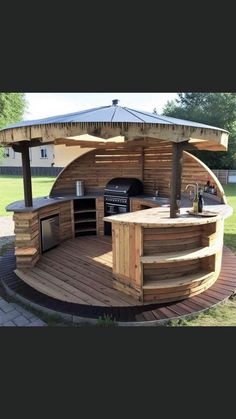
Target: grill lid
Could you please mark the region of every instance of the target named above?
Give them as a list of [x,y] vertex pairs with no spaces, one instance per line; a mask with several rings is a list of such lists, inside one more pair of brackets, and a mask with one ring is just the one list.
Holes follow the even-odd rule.
[[139,179],[133,178],[114,178],[109,181],[106,186],[104,192],[105,195],[127,196],[132,196],[140,194],[143,192],[143,187],[142,183]]

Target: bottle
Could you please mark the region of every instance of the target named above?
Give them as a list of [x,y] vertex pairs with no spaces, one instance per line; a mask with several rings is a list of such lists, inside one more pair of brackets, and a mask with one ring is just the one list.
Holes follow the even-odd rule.
[[198,212],[198,192],[196,191],[193,202],[193,212],[196,213]]
[[202,189],[199,190],[198,203],[198,212],[201,213],[202,213],[203,209],[204,202],[202,193]]

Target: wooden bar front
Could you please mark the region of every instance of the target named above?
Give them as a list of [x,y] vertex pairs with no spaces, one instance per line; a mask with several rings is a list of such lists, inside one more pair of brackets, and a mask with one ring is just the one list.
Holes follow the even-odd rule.
[[215,217],[201,218],[188,215],[185,209],[176,219],[169,219],[169,209],[157,208],[103,218],[112,223],[113,269],[114,287],[134,297],[143,302],[169,302],[193,296],[202,292],[211,286],[218,278],[221,268],[223,245],[224,219],[232,213],[229,206],[218,207],[218,212]]

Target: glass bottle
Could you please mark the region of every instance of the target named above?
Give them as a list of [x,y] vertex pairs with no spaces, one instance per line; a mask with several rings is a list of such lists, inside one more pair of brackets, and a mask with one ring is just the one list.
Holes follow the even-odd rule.
[[193,212],[196,213],[198,212],[198,193],[196,190],[193,202]]
[[198,212],[201,213],[202,213],[203,209],[204,202],[203,198],[202,189],[199,190],[198,205]]

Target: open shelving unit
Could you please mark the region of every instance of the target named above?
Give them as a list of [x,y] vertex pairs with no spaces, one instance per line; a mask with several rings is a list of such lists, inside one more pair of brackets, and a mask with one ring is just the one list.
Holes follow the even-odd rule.
[[74,227],[75,237],[87,235],[96,235],[97,230],[96,213],[96,202],[95,198],[89,198],[87,199],[78,199],[74,200]]
[[145,302],[158,301],[162,302],[173,301],[179,298],[185,298],[199,293],[208,288],[216,280],[218,268],[218,255],[222,250],[222,244],[221,240],[216,240],[216,223],[212,223],[204,226],[194,227],[189,231],[186,227],[171,229],[167,233],[165,242],[160,241],[162,229],[144,229],[144,251],[140,259],[142,267],[143,279],[143,297]]

